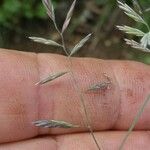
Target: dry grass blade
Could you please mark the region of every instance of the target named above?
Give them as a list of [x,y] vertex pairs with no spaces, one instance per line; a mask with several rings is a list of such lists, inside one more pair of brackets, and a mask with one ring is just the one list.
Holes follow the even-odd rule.
[[133,19],[137,22],[143,23],[143,24],[147,25],[147,24],[141,16],[137,13],[130,7],[125,3],[123,3],[119,1],[117,1],[119,5],[119,8],[125,11],[123,12],[128,16]]
[[52,4],[51,0],[42,0],[44,6],[45,6],[48,16],[54,21],[55,21],[55,17],[53,4]]
[[70,22],[71,18],[73,14],[73,12],[76,2],[76,0],[74,0],[67,15],[67,16],[62,28],[62,33],[66,30]]
[[141,106],[139,110],[132,123],[132,124],[129,129],[127,133],[123,139],[121,144],[119,148],[119,150],[122,150],[125,143],[127,139],[133,130],[138,121],[142,114],[145,108],[150,100],[150,95],[149,95]]
[[117,26],[118,29],[128,34],[133,34],[131,35],[140,36],[138,37],[143,36],[146,34],[144,32],[138,29],[134,28],[124,25],[125,26]]
[[39,85],[40,84],[41,85],[54,80],[68,73],[69,72],[61,72],[51,75],[50,74],[47,78],[43,79],[34,85]]
[[80,41],[71,51],[70,56],[71,56],[77,52],[81,47],[83,47],[85,43],[89,40],[92,34],[88,34],[85,38]]
[[29,39],[33,40],[35,42],[47,45],[58,46],[58,47],[62,47],[63,46],[54,41],[43,38],[39,37],[29,37]]
[[63,121],[55,120],[39,120],[32,123],[37,127],[50,128],[76,128],[80,126],[76,125]]

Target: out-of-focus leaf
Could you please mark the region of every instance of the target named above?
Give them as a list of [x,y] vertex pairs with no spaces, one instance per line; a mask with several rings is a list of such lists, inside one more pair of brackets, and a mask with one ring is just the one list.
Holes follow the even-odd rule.
[[62,28],[62,33],[66,30],[70,22],[71,18],[73,14],[73,12],[76,2],[76,0],[74,0],[67,15],[67,16]]
[[83,47],[85,43],[89,40],[92,34],[88,34],[85,38],[80,41],[71,51],[70,56],[71,56],[77,52],[81,47]]
[[43,38],[39,37],[29,37],[29,39],[33,40],[35,42],[44,44],[49,45],[57,46],[61,47],[61,45],[54,41]]

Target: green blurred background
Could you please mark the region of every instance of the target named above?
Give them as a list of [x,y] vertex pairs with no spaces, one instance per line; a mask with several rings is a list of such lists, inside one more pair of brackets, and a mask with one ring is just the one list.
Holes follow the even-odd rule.
[[[147,30],[140,24],[135,23],[130,19],[126,17],[123,13],[117,6],[116,0],[78,0],[74,15],[72,21],[68,30],[65,34],[65,39],[67,44],[70,48],[82,38],[89,33],[94,33],[92,38],[87,44],[76,56],[89,57],[93,57],[107,59],[124,59],[135,60],[150,64],[150,54],[145,53],[135,50],[131,48],[126,45],[123,39],[126,37],[135,39],[135,37],[126,35],[117,30],[116,25],[121,25],[125,24],[133,27],[137,27],[145,31]],[[63,54],[62,49],[55,49],[54,47],[48,46],[43,45],[31,42],[28,38],[30,36],[40,36],[45,38],[49,38],[59,42],[60,38],[54,28],[52,23],[48,17],[42,4],[41,0],[0,0],[0,47],[3,48],[14,49],[23,51],[42,52],[47,52],[54,53]],[[57,22],[60,28],[61,28],[67,12],[73,0],[53,0],[54,7],[56,12]],[[141,4],[144,9],[150,7],[150,0],[139,0]],[[150,12],[145,13],[145,18],[150,25]],[[125,0],[132,7],[133,7],[132,0]]]

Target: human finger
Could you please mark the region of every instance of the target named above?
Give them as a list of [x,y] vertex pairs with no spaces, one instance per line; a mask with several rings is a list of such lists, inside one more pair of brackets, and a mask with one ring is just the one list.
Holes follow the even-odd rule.
[[[68,74],[50,83],[43,86],[35,86],[35,83],[47,76],[47,75],[62,71],[68,71],[68,62],[65,57],[51,54],[41,54],[27,53],[12,51],[1,50],[0,57],[0,101],[0,142],[9,142],[33,137],[39,134],[62,134],[66,133],[88,131],[84,126],[84,122],[85,116],[83,110],[83,105],[81,104],[80,93],[77,92],[74,87],[74,83],[70,74]],[[149,66],[137,62],[121,61],[108,61],[86,58],[73,58],[73,64],[72,68],[77,83],[83,95],[87,111],[89,115],[90,123],[92,127],[95,131],[102,130],[124,130],[128,129],[140,106],[149,93],[150,85],[149,87],[150,70]],[[32,122],[41,119],[48,119],[61,120],[82,126],[81,128],[73,129],[40,129],[33,126]],[[149,129],[150,121],[149,116],[150,106],[147,106],[139,122],[136,127],[136,129]],[[110,79],[111,83],[108,88],[100,89],[96,91],[85,92],[90,86],[96,83],[106,82],[107,80],[106,76]]]

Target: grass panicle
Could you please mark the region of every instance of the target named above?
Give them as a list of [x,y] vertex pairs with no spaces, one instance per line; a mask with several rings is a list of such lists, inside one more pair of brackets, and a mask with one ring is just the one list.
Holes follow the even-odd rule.
[[128,34],[136,36],[140,38],[140,42],[137,42],[133,40],[125,39],[126,43],[127,44],[136,49],[141,50],[145,52],[150,52],[149,45],[150,47],[150,28],[148,24],[140,13],[139,11],[142,11],[142,9],[140,5],[137,0],[134,0],[133,3],[135,5],[140,9],[138,12],[135,11],[125,3],[123,3],[119,1],[117,1],[118,3],[119,8],[123,10],[125,14],[137,22],[141,23],[146,25],[148,32],[146,33],[142,31],[139,29],[124,25],[122,26],[117,26],[118,29]]
[[[85,119],[83,117],[84,122],[92,137],[98,150],[102,150],[102,146],[98,143],[93,131],[90,124],[90,120],[88,112],[86,108],[86,106],[83,95],[82,94],[79,86],[77,82],[74,74],[72,70],[72,63],[71,56],[74,54],[90,39],[91,35],[92,34],[89,34],[77,44],[76,45],[71,51],[68,51],[66,45],[64,38],[64,33],[68,27],[73,14],[73,11],[75,7],[76,1],[77,0],[74,0],[67,14],[66,18],[62,27],[61,32],[59,29],[56,22],[55,17],[54,8],[52,4],[51,0],[42,0],[48,15],[53,22],[55,27],[61,38],[61,44],[58,44],[57,42],[45,39],[44,38],[30,37],[33,41],[38,42],[44,44],[50,45],[61,46],[66,55],[67,55],[69,64],[69,71],[73,80],[73,85],[76,91],[79,95],[81,103],[83,108]],[[40,120],[33,123],[37,126],[46,127],[65,127],[61,124],[66,125],[66,123],[64,121],[50,120],[51,121],[46,120],[42,121]],[[38,84],[41,84],[46,82],[51,81],[51,76],[39,82]],[[51,124],[48,123],[53,123]],[[68,122],[67,124],[68,125]]]
[[[61,30],[60,31],[58,27],[55,18],[54,8],[52,4],[51,0],[42,0],[48,15],[53,22],[55,27],[61,38],[61,44],[58,43],[54,41],[38,37],[31,37],[29,38],[35,42],[36,42],[48,45],[50,45],[62,47],[63,51],[64,51],[68,58],[69,65],[68,72],[62,72],[51,75],[37,83],[38,84],[44,84],[64,75],[69,72],[71,76],[73,81],[73,85],[76,91],[79,95],[80,99],[83,109],[85,118],[83,117],[84,122],[92,137],[98,150],[102,150],[103,149],[101,143],[98,143],[98,142],[95,136],[92,128],[91,128],[89,115],[87,110],[85,100],[84,102],[84,97],[77,82],[76,83],[76,78],[73,71],[72,70],[72,61],[71,56],[78,52],[90,38],[92,34],[89,34],[78,43],[74,46],[74,48],[69,51],[68,52],[64,38],[64,33],[67,29],[69,25],[70,21],[72,17],[74,8],[75,8],[76,0],[74,0],[68,12],[65,20]],[[150,52],[149,45],[150,47],[150,28],[149,26],[143,17],[143,9],[139,3],[138,4],[138,0],[132,0],[134,7],[136,10],[133,9],[125,3],[122,2],[118,0],[118,4],[119,8],[123,10],[126,15],[131,18],[136,22],[144,24],[147,28],[147,33],[144,32],[139,29],[125,25],[121,26],[117,26],[118,29],[128,34],[136,36],[140,38],[140,42],[137,42],[131,39],[125,39],[126,43],[127,44],[134,48],[141,50],[145,52]],[[54,120],[40,120],[33,122],[33,124],[38,127],[51,128],[70,128],[79,127],[78,125],[74,125],[70,123],[64,121]],[[149,95],[140,108],[131,125],[127,133],[123,139],[121,144],[118,150],[122,150],[125,143],[127,139],[131,133],[137,123],[143,112],[150,99],[150,95]],[[110,79],[107,77],[108,80],[103,82],[94,84],[89,87],[88,91],[93,91],[103,89],[107,89],[111,83]]]

